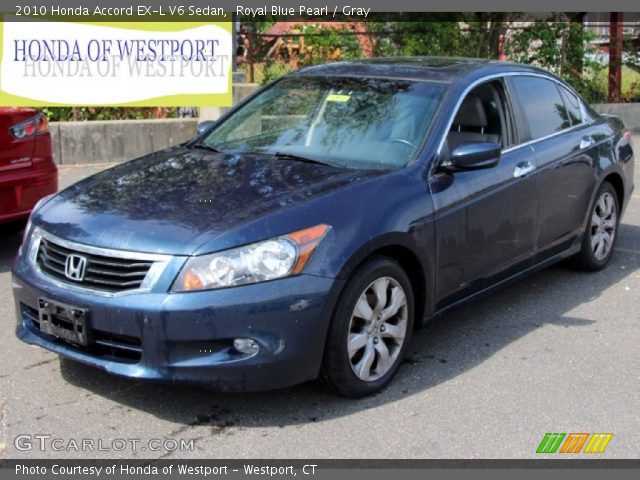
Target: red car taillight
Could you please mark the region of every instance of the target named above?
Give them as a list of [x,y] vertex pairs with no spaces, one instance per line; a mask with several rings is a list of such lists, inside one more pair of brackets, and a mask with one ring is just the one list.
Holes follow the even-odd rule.
[[9,128],[11,135],[16,139],[22,139],[47,132],[48,130],[48,123],[46,117],[42,114],[38,114]]

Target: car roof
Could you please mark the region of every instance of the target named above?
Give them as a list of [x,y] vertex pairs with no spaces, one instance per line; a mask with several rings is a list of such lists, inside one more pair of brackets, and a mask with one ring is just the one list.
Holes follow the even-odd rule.
[[485,74],[496,74],[510,72],[529,72],[554,76],[547,71],[534,67],[517,63],[483,59],[455,57],[384,57],[350,61],[341,61],[302,68],[290,75],[353,76],[395,78],[453,83],[475,72],[481,72]]

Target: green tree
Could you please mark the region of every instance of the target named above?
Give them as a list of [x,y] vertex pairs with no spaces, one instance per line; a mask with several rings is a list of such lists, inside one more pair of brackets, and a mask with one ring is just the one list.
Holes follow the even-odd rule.
[[594,60],[589,60],[589,55],[594,50],[586,47],[593,38],[593,34],[583,29],[580,23],[552,17],[546,21],[531,22],[511,35],[507,44],[507,51],[510,58],[521,63],[536,65],[552,72],[562,77],[578,91],[590,102],[600,102],[606,98],[606,89],[599,81],[598,72],[605,67]]

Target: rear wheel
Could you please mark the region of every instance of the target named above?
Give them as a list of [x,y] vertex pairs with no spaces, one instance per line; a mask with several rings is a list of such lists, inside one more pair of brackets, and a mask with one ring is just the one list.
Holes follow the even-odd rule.
[[619,207],[617,193],[611,183],[605,182],[599,189],[590,212],[588,227],[584,236],[581,250],[575,257],[575,262],[579,268],[588,271],[598,271],[605,267],[611,259],[614,250],[619,222]]
[[341,394],[350,397],[361,397],[375,392],[385,387],[397,371],[405,354],[414,324],[414,299],[410,281],[407,275],[397,262],[385,257],[376,257],[358,269],[345,288],[331,323],[323,363],[323,375],[328,384]]

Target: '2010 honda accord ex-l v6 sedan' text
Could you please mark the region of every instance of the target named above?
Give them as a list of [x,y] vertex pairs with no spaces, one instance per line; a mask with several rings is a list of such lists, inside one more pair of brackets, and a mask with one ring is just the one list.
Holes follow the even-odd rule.
[[425,319],[523,273],[569,257],[581,268],[596,271],[607,265],[613,253],[620,218],[631,196],[634,160],[629,134],[617,118],[596,114],[570,86],[540,69],[514,64],[457,59],[413,58],[340,63],[307,68],[279,79],[203,130],[194,140],[104,171],[45,200],[34,210],[12,274],[20,340],[125,377],[206,383],[223,390],[253,390],[283,387],[321,376],[341,394],[358,397],[380,390],[396,373],[415,327]]

